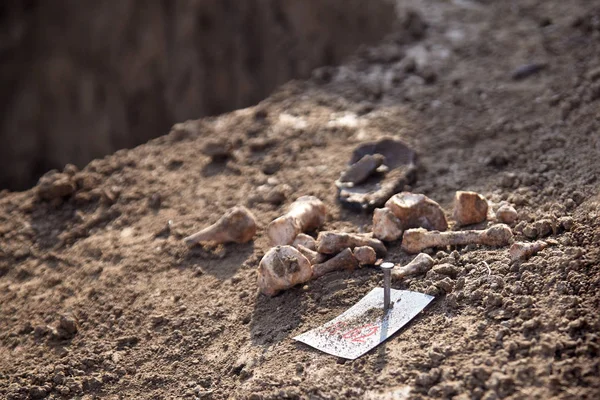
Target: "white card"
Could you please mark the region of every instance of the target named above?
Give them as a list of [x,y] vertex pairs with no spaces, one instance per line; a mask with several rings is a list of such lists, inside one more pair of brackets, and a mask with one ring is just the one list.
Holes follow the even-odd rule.
[[394,306],[385,313],[383,309],[383,288],[375,288],[353,306],[339,316],[319,327],[293,338],[324,352],[347,359],[356,359],[384,341],[405,325],[428,305],[435,297],[421,293],[391,289],[391,304]]

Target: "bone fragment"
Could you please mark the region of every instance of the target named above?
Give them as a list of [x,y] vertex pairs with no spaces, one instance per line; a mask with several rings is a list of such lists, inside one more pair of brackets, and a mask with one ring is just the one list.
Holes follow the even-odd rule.
[[297,249],[310,261],[311,265],[312,265],[324,262],[327,258],[327,256],[310,249],[300,244],[293,246]]
[[513,240],[513,235],[511,230],[507,225],[501,224],[497,224],[485,230],[473,230],[444,232],[434,231],[428,231],[424,229],[409,229],[403,233],[402,249],[409,253],[417,253],[426,248],[441,247],[445,247],[455,245],[463,245],[474,244],[498,247],[510,244]]
[[547,247],[547,243],[543,241],[537,241],[532,243],[518,242],[513,243],[509,250],[509,255],[512,262],[521,260],[525,260],[539,252]]
[[350,185],[362,183],[364,181],[380,167],[385,161],[385,157],[380,154],[369,154],[362,157],[360,160],[353,164],[341,174],[339,181]]
[[315,251],[316,249],[316,240],[312,237],[309,235],[302,233],[301,233],[297,235],[292,244],[295,248],[296,246],[301,245],[311,250]]
[[375,250],[369,246],[360,246],[353,249],[353,254],[360,266],[367,265],[372,265],[376,263],[377,258]]
[[323,202],[314,196],[302,196],[291,204],[286,214],[272,221],[267,228],[267,232],[273,246],[292,244],[298,234],[320,227],[324,222],[326,217],[327,211]]
[[511,225],[515,223],[518,217],[517,211],[513,207],[509,205],[501,205],[496,212],[496,216],[498,221],[506,224]]
[[422,194],[415,194],[407,192],[402,192],[393,196],[386,202],[385,207],[390,209],[393,213],[401,222],[403,229],[416,228],[424,228],[429,230],[446,231],[448,226],[445,215],[439,204]]
[[335,254],[340,252],[346,248],[352,248],[364,246],[372,247],[376,252],[379,257],[383,257],[388,252],[384,245],[380,240],[360,234],[325,231],[324,232],[320,232],[317,238],[317,251],[326,254]]
[[457,191],[455,197],[453,216],[458,225],[462,226],[480,223],[486,220],[488,209],[488,204],[486,198],[476,192],[462,191]]
[[434,263],[434,259],[425,253],[420,253],[409,263],[402,267],[395,267],[392,271],[392,279],[397,280],[403,279],[405,277],[411,275],[424,274],[430,270]]
[[379,208],[374,210],[373,215],[373,236],[384,241],[394,241],[402,237],[403,230],[402,223],[393,213],[389,208]]
[[227,211],[216,223],[194,234],[183,239],[185,243],[189,246],[202,242],[228,243],[230,242],[241,243],[245,243],[251,240],[255,234],[257,227],[255,218],[251,212],[246,208],[242,206],[236,206]]
[[268,296],[272,296],[283,290],[290,288],[298,284],[306,282],[311,279],[313,270],[308,259],[292,246],[277,246],[269,250],[264,256],[259,264],[258,273],[258,285],[260,292]]
[[346,270],[352,270],[356,269],[359,265],[358,260],[354,256],[352,252],[348,247],[334,257],[322,263],[313,265],[313,271],[312,278],[315,279],[327,273],[335,271]]

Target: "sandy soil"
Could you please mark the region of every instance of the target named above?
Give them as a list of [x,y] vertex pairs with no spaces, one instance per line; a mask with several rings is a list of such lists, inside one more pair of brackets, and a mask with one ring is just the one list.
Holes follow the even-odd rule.
[[[339,398],[578,399],[600,397],[599,318],[600,250],[600,196],[598,189],[600,142],[600,6],[591,1],[439,1],[414,2],[429,26],[422,39],[405,34],[364,51],[342,67],[320,69],[310,81],[289,83],[258,106],[221,116],[177,125],[171,133],[137,148],[94,161],[81,171],[68,167],[62,175],[45,176],[47,183],[24,193],[4,193],[0,203],[0,397],[9,399],[44,398],[164,398],[335,399]],[[356,145],[382,137],[400,138],[419,151],[421,166],[413,191],[428,195],[450,212],[455,190],[476,190],[495,203],[507,200],[519,211],[519,221],[512,229],[518,240],[529,241],[543,236],[551,245],[527,261],[510,264],[506,248],[464,247],[431,253],[438,261],[455,265],[454,276],[426,275],[405,280],[394,287],[436,293],[436,300],[406,328],[377,349],[354,361],[339,360],[293,341],[292,337],[335,317],[381,282],[381,273],[373,268],[334,273],[270,299],[256,293],[256,268],[268,245],[263,228],[299,195],[316,195],[328,204],[331,214],[324,228],[358,232],[370,230],[371,216],[342,208],[336,200],[335,182]],[[247,204],[262,225],[251,244],[186,248],[181,238],[217,220],[224,211],[237,204]],[[228,162],[212,162],[200,152],[209,138],[228,137],[236,150]],[[413,258],[391,243],[387,260],[404,263]],[[540,68],[518,68],[536,62]]]

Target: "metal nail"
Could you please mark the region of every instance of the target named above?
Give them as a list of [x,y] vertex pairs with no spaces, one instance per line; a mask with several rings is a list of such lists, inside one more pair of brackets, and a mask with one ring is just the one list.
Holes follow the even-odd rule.
[[391,271],[394,267],[394,264],[390,262],[385,262],[380,265],[380,267],[383,271],[384,275],[384,310],[387,311],[390,307],[391,280]]

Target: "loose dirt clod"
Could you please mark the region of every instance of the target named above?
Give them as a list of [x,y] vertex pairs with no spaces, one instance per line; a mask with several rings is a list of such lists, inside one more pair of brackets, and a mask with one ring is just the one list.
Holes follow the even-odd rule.
[[353,254],[361,266],[366,265],[372,265],[376,263],[377,258],[375,250],[369,246],[361,246],[353,248]]
[[481,195],[475,192],[463,191],[456,191],[453,215],[456,222],[461,226],[474,224],[482,222],[486,220],[488,208],[487,200]]
[[202,242],[229,243],[229,242],[240,243],[245,243],[252,240],[256,232],[257,226],[255,217],[248,209],[242,206],[236,206],[229,210],[214,224],[194,234],[183,239],[185,243],[189,246]]
[[513,243],[509,250],[509,255],[512,262],[521,260],[525,260],[532,256],[538,252],[546,248],[548,244],[543,241],[537,241],[532,243],[518,242]]
[[323,232],[320,232],[317,238],[317,251],[326,254],[336,254],[347,248],[352,248],[366,246],[372,247],[380,257],[385,256],[387,250],[383,243],[380,240],[360,234],[327,231]]
[[355,257],[350,249],[351,248],[346,248],[334,257],[322,263],[313,265],[313,269],[312,278],[314,279],[319,277],[327,273],[335,271],[346,270],[352,270],[356,269],[359,265],[359,261]]
[[496,212],[496,216],[498,221],[506,224],[511,225],[517,220],[518,216],[517,212],[512,206],[508,205],[501,205]]
[[292,246],[297,249],[309,260],[312,265],[324,262],[327,258],[327,256],[323,254],[317,252],[313,250],[308,248],[301,244],[299,244]]
[[222,160],[231,156],[232,150],[232,145],[228,140],[224,139],[217,139],[215,140],[210,140],[206,143],[202,149],[202,153],[208,156],[213,160]]
[[374,173],[385,161],[385,157],[380,154],[369,154],[364,156],[358,161],[350,166],[340,176],[339,182],[343,184],[348,184],[352,185],[361,183]]
[[312,237],[309,235],[302,233],[301,233],[297,235],[292,244],[292,246],[296,247],[299,245],[301,245],[311,250],[316,251],[316,240]]
[[424,228],[430,230],[445,231],[448,227],[447,221],[444,212],[438,203],[421,194],[415,194],[407,192],[403,192],[393,196],[386,202],[385,207],[390,209],[393,213],[401,222],[404,229],[415,228]]
[[432,257],[424,253],[420,253],[409,263],[402,267],[394,268],[392,271],[392,279],[397,280],[403,279],[405,277],[411,275],[423,274],[430,270],[433,265],[434,265],[434,261]]
[[306,282],[311,279],[313,273],[313,269],[308,259],[298,250],[291,246],[284,245],[272,248],[266,253],[259,264],[258,273],[258,285],[260,292],[268,296],[272,296],[283,290],[290,288],[298,284]]
[[402,236],[403,230],[402,223],[393,213],[389,208],[379,208],[374,210],[373,215],[373,235],[377,238],[384,241],[394,241],[398,239]]
[[327,213],[326,207],[322,201],[313,196],[302,196],[291,204],[286,214],[272,221],[267,228],[267,232],[273,246],[292,244],[298,234],[318,228],[324,223]]
[[458,245],[463,245],[474,244],[498,247],[507,245],[511,243],[513,239],[513,235],[511,230],[506,224],[497,224],[485,230],[474,230],[445,232],[433,231],[428,231],[424,229],[410,229],[404,232],[402,243],[402,249],[409,253],[417,253],[426,248],[443,247]]

